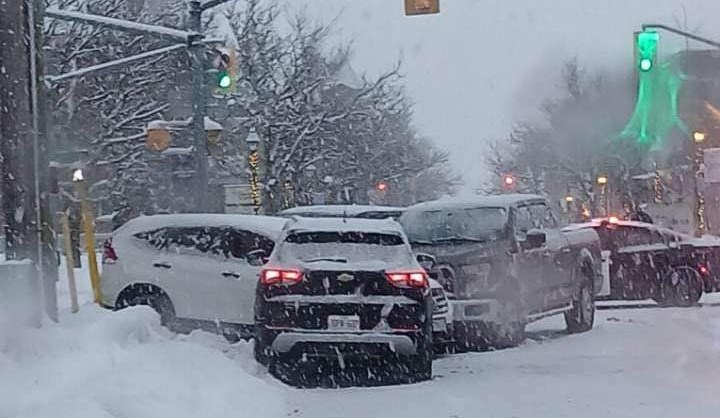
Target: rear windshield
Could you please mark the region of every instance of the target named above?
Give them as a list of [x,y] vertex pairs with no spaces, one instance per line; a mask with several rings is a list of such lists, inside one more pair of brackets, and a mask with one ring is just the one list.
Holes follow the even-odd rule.
[[387,246],[403,245],[403,238],[397,235],[377,233],[351,232],[303,232],[289,235],[286,239],[286,242],[296,244],[323,244],[332,243],[355,244],[363,244]]
[[490,207],[483,207],[479,208],[451,208],[447,209],[417,212],[407,212],[399,219],[411,243],[450,241],[489,241],[494,240],[501,236],[508,219],[507,212],[504,208]]
[[412,263],[412,253],[404,241],[404,236],[384,233],[342,232],[300,232],[292,234],[287,237],[278,254],[280,258],[288,260],[300,260],[306,263],[329,263],[346,266],[350,265],[367,267],[371,265],[377,267],[377,264]]

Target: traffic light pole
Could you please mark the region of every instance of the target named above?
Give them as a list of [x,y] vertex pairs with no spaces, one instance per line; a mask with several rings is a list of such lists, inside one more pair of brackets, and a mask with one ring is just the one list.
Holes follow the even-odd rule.
[[[208,206],[208,159],[207,142],[204,124],[206,112],[205,71],[204,46],[196,42],[191,42],[189,48],[192,70],[192,128],[193,140],[197,159],[196,166],[197,167],[195,189],[195,207],[197,212],[207,212]],[[190,1],[189,30],[201,34],[202,28],[201,16],[204,9],[200,1]]]

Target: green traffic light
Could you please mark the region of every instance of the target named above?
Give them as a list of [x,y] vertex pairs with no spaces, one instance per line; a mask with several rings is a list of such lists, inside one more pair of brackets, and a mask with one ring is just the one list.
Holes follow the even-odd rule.
[[640,69],[643,71],[647,71],[651,70],[653,65],[652,60],[648,59],[641,59],[640,64]]
[[227,71],[221,71],[218,75],[218,81],[217,83],[219,88],[226,89],[230,88],[232,84],[232,79],[230,75]]
[[648,31],[638,32],[636,41],[639,59],[639,69],[644,72],[647,72],[653,69],[656,59],[659,40],[659,34],[654,31]]

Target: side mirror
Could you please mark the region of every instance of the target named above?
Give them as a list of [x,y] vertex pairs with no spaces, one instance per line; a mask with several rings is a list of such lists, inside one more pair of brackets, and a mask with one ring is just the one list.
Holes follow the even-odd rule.
[[248,252],[246,257],[249,264],[253,266],[260,266],[264,265],[268,257],[266,253],[263,249],[259,249]]
[[545,231],[534,229],[527,232],[526,237],[527,248],[530,249],[540,248],[546,244],[547,237]]
[[435,266],[437,262],[434,256],[424,253],[420,253],[415,256],[417,261],[425,271],[429,273]]

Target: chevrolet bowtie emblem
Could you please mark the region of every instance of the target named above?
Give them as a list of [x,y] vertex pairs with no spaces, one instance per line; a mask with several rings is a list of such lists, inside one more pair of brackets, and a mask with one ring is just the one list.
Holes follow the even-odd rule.
[[353,280],[354,280],[354,276],[352,274],[342,273],[344,274],[340,274],[337,279],[342,282],[349,282]]

